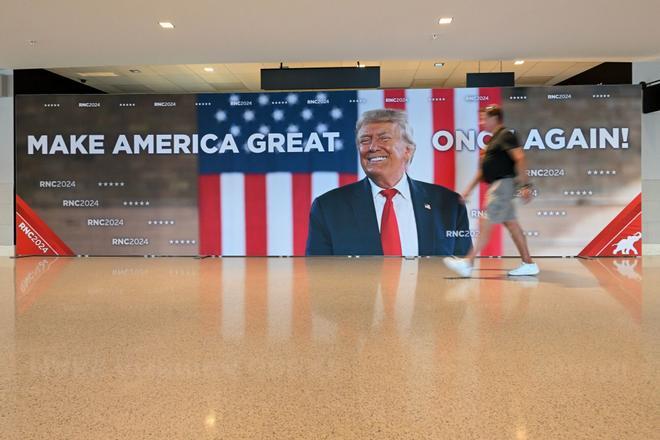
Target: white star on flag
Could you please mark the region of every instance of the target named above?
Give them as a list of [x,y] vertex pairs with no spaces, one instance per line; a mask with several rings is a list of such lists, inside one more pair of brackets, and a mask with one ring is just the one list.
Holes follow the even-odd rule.
[[237,137],[239,136],[241,132],[241,128],[239,126],[235,125],[233,125],[230,129],[230,134],[231,132],[232,136]]
[[317,133],[324,133],[328,130],[328,126],[326,124],[320,123],[319,123],[316,128]]
[[231,94],[229,98],[230,103],[232,102],[236,102],[240,100],[240,96],[236,94]]
[[258,96],[258,103],[263,106],[267,105],[270,101],[268,95],[262,94]]
[[295,133],[299,131],[299,127],[293,124],[292,124],[288,126],[287,131],[287,132],[291,133]]
[[289,105],[293,105],[297,104],[298,100],[298,95],[293,93],[290,93],[287,97],[287,101]]
[[272,116],[275,121],[280,121],[284,118],[284,114],[283,110],[279,109],[277,109],[273,111]]
[[255,117],[255,115],[254,111],[250,110],[246,110],[243,115],[243,118],[248,122],[253,121]]
[[311,109],[307,108],[306,108],[301,112],[301,116],[305,121],[309,120],[313,117],[313,113]]
[[226,111],[220,110],[215,114],[215,117],[218,122],[222,122],[226,121],[227,117]]
[[330,115],[334,120],[340,119],[343,115],[342,110],[339,108],[335,107],[331,110]]
[[261,125],[259,128],[259,132],[264,135],[269,133],[270,132],[270,128],[269,127],[265,125]]

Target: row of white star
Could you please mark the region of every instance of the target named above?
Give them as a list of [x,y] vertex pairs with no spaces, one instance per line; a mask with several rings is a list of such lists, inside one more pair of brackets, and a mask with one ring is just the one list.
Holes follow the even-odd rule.
[[[284,120],[285,116],[284,110],[279,108],[274,110],[271,114],[272,119],[277,122]],[[314,116],[313,110],[309,108],[305,108],[299,113],[303,120],[307,121],[311,120]],[[330,116],[333,120],[337,120],[343,118],[343,112],[339,107],[335,107],[329,112]],[[244,111],[242,117],[247,122],[251,122],[255,120],[256,116],[255,111],[249,109]],[[220,123],[227,121],[228,117],[226,110],[218,110],[215,115],[216,120]]]
[[537,216],[565,216],[567,215],[566,211],[537,211]]
[[569,191],[567,190],[563,192],[564,195],[568,195],[572,196],[575,195],[580,196],[580,195],[584,196],[589,195],[589,196],[593,195],[593,193],[590,189],[589,191],[585,190],[573,190]]
[[616,175],[616,170],[588,170],[587,173],[589,175]]
[[124,186],[124,182],[98,182],[98,186],[101,187],[122,187]]
[[196,240],[169,240],[169,244],[180,245],[192,245],[196,244]]
[[[118,106],[121,107],[134,107],[137,105],[134,103],[119,103]],[[54,107],[61,107],[61,104],[57,103],[58,104],[45,104],[42,106],[51,108]]]
[[124,201],[123,204],[125,206],[149,206],[150,202],[148,201]]
[[175,224],[174,220],[150,220],[146,223],[148,223],[148,225],[173,225]]

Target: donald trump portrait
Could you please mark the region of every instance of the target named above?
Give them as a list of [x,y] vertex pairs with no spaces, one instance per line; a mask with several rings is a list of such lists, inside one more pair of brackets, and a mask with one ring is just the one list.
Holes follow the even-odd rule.
[[306,255],[383,255],[387,256],[466,255],[472,246],[466,207],[458,194],[442,186],[414,180],[407,174],[408,166],[412,162],[416,147],[406,112],[393,109],[378,109],[363,112],[356,125],[356,142],[361,166],[367,176],[362,180],[324,193],[313,201],[310,211],[309,228],[306,250]]

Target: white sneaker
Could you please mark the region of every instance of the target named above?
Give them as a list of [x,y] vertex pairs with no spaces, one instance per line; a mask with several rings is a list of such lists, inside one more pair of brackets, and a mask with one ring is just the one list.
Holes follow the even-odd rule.
[[508,276],[533,276],[538,275],[540,271],[538,265],[535,263],[522,263],[519,267],[508,272]]
[[466,259],[464,259],[453,257],[447,257],[443,259],[444,263],[448,268],[462,277],[470,277],[472,272],[472,265],[470,265]]

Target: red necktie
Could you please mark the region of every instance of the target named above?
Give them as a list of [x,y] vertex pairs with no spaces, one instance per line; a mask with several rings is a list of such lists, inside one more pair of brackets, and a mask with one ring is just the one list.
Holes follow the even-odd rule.
[[393,197],[399,192],[395,189],[392,188],[380,191],[380,194],[384,196],[386,199],[382,214],[381,223],[381,240],[383,251],[383,255],[388,256],[401,256],[402,254],[398,225],[393,203]]

